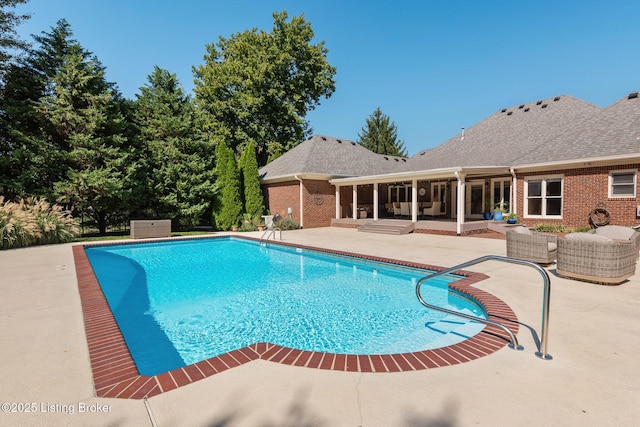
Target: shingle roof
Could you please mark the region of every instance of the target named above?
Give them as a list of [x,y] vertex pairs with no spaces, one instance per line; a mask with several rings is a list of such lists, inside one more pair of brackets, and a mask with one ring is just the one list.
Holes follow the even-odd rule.
[[280,157],[261,168],[259,172],[262,179],[271,179],[296,175],[309,174],[327,175],[333,177],[348,177],[389,173],[398,171],[400,165],[406,163],[407,159],[391,156],[386,156],[374,153],[353,141],[338,139],[319,135],[315,135],[309,139],[301,143]]
[[464,138],[459,134],[437,147],[420,152],[409,159],[376,154],[351,141],[316,135],[300,144],[281,157],[260,169],[261,178],[268,179],[304,174],[314,174],[330,176],[334,178],[366,176],[459,167],[504,167],[627,155],[640,155],[640,98],[636,91],[604,109],[582,100],[566,95],[541,100],[502,109],[464,131]]
[[524,158],[531,153],[537,153],[544,144],[573,128],[581,128],[601,112],[602,108],[570,96],[565,95],[514,106],[500,110],[465,131],[463,139],[460,134],[450,139],[441,145],[426,152],[421,152],[410,158],[406,166],[406,170],[416,171],[449,167],[510,166],[518,159]]
[[567,127],[566,131],[550,139],[535,150],[525,154],[513,161],[513,165],[533,164],[567,160],[585,159],[636,154],[640,154],[640,100],[636,93],[625,97],[608,107],[601,110],[596,114]]

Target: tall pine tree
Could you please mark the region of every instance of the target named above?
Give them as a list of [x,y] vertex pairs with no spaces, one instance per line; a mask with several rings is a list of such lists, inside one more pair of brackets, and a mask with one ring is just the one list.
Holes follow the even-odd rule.
[[172,217],[181,225],[188,227],[202,222],[205,214],[209,210],[214,193],[214,146],[202,131],[202,124],[197,111],[190,97],[184,94],[176,75],[158,67],[154,67],[154,71],[148,77],[148,84],[142,87],[134,105],[134,119],[139,131],[139,137],[146,153],[146,174],[140,177],[147,185],[147,214],[158,217]]
[[366,120],[366,125],[362,129],[362,134],[358,135],[359,139],[358,143],[375,153],[387,155],[406,157],[407,153],[403,141],[398,140],[397,133],[397,128],[394,122],[390,122],[389,117],[382,113],[381,109],[377,108]]

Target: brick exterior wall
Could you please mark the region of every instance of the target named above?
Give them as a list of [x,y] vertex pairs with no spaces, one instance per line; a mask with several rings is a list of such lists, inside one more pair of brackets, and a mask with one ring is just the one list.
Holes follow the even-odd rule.
[[303,202],[304,228],[327,227],[331,225],[331,219],[335,217],[335,207],[336,203],[335,192],[335,187],[326,181],[314,180],[303,180]]
[[[609,171],[640,169],[640,164],[629,164],[612,166],[549,171],[537,173],[518,173],[517,186],[517,204],[518,214],[528,226],[534,226],[540,224],[562,224],[572,228],[589,226],[589,213],[600,204],[610,213],[610,224],[628,226],[639,225],[640,219],[636,215],[636,208],[640,203],[640,180],[637,184],[636,198],[609,198]],[[523,215],[524,203],[524,177],[545,176],[548,175],[564,175],[563,207],[562,219],[538,218],[528,218]]]
[[292,208],[292,218],[298,222],[300,222],[299,213],[299,181],[288,181],[286,182],[266,185],[262,185],[263,194],[266,207],[270,212],[273,215],[277,213],[284,217],[288,217],[288,208]]
[[263,185],[262,188],[266,206],[272,214],[278,213],[284,217],[288,217],[288,208],[292,208],[292,218],[299,223],[302,223],[304,228],[313,228],[331,226],[331,220],[335,215],[335,188],[326,181],[316,180],[303,180],[303,217],[301,222],[300,213],[300,205],[299,201],[300,191],[300,182],[296,180],[275,184]]

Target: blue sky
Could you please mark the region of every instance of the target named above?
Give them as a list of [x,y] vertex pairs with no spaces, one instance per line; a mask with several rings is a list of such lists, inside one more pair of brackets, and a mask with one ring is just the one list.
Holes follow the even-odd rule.
[[251,28],[272,29],[272,12],[286,10],[290,16],[303,13],[312,26],[317,41],[325,41],[330,63],[337,67],[336,92],[307,116],[315,133],[356,141],[367,117],[378,107],[394,121],[410,155],[440,144],[500,109],[565,94],[605,107],[640,87],[640,27],[636,24],[640,11],[640,0],[533,1],[377,1],[330,0],[320,1],[230,0],[225,1],[171,0],[31,0],[17,11],[32,13],[32,18],[17,29],[23,38],[49,30],[62,17],[69,22],[76,38],[86,49],[94,53],[106,68],[108,80],[116,83],[125,97],[133,99],[156,65],[175,73],[186,91],[191,93],[193,86],[192,66],[202,64],[206,44]]

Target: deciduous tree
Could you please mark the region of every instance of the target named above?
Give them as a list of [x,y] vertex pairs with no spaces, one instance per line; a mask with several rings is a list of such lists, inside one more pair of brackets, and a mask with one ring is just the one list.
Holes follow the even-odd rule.
[[323,97],[329,98],[335,90],[334,77],[336,70],[327,60],[327,49],[323,42],[311,44],[315,34],[303,15],[289,19],[287,12],[273,13],[274,25],[270,32],[254,29],[235,34],[228,38],[221,37],[217,43],[206,45],[205,64],[194,67],[196,99],[201,108],[208,112],[208,128],[220,135],[238,155],[242,152],[245,145],[252,141],[256,142],[259,165],[264,165],[304,140],[310,132],[308,123],[305,119],[307,112],[315,108]]

